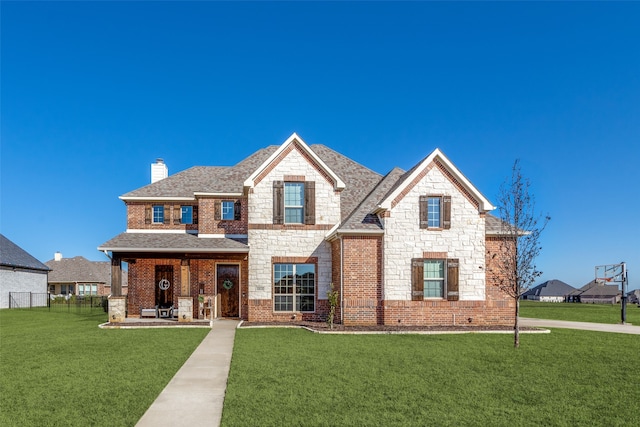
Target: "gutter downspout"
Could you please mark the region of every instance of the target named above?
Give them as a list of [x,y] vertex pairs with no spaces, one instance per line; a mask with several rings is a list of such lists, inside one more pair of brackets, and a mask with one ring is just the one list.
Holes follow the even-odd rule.
[[340,306],[340,320],[342,325],[344,325],[344,291],[343,293],[344,285],[344,256],[343,241],[343,237],[341,236],[339,237],[340,241],[340,299],[341,297]]

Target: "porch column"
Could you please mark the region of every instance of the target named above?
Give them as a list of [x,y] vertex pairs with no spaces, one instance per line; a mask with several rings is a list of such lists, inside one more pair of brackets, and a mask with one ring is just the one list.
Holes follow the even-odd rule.
[[191,322],[193,319],[193,299],[190,295],[190,264],[188,259],[181,259],[181,280],[180,295],[178,298],[178,322]]
[[121,258],[115,254],[113,254],[111,260],[111,295],[118,297],[122,296],[122,275]]

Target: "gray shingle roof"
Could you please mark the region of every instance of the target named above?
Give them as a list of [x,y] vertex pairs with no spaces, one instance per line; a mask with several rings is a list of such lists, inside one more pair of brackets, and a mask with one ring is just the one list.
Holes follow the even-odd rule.
[[542,297],[547,296],[563,296],[568,295],[575,290],[575,288],[559,280],[554,279],[545,282],[530,289],[522,295],[529,296],[538,296]]
[[122,195],[123,198],[144,197],[185,197],[192,198],[195,192],[216,193],[242,193],[244,180],[278,148],[277,146],[270,146],[258,151],[234,166],[196,166],[182,171],[156,182]]
[[404,171],[398,168],[395,168],[379,181],[378,185],[373,189],[365,199],[343,223],[339,228],[341,230],[382,230],[382,225],[377,215],[371,214],[376,208],[391,188],[403,177]]
[[100,246],[97,250],[118,251],[155,252],[201,252],[205,253],[222,252],[233,252],[242,253],[250,251],[246,239],[216,238],[201,238],[196,235],[184,233],[122,233]]
[[341,193],[341,219],[345,220],[382,179],[381,175],[343,155],[323,145],[315,144],[310,147],[325,163],[346,185],[344,189]]
[[594,279],[579,289],[577,289],[570,294],[573,295],[588,296],[599,297],[612,297],[621,294],[618,285],[604,285],[597,283]]
[[0,265],[7,267],[23,268],[31,270],[48,271],[48,267],[4,236],[5,235],[0,234]]
[[80,255],[72,258],[63,258],[59,261],[53,260],[46,261],[46,265],[52,270],[49,273],[48,279],[49,283],[58,282],[110,283],[110,269],[103,268],[103,264],[109,264],[105,262],[96,262],[90,261]]

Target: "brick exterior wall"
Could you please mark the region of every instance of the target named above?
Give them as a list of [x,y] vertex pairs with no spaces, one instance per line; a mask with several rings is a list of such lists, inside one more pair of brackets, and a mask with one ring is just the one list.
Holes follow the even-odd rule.
[[343,261],[342,265],[343,287],[343,315],[342,320],[345,325],[370,325],[382,323],[382,308],[381,304],[382,296],[382,241],[381,237],[349,236],[342,238]]
[[[155,283],[155,266],[160,265],[169,265],[173,267],[172,294],[173,302],[176,308],[181,291],[181,259],[169,259],[141,258],[129,264],[129,288],[127,300],[128,317],[139,317],[141,308],[153,308],[155,304],[155,295],[157,283]],[[216,274],[216,264],[240,264],[240,300],[239,305],[240,317],[248,321],[248,263],[244,259],[246,254],[236,255],[224,256],[214,259],[193,259],[189,260],[190,276],[189,292],[193,299],[193,318],[199,318],[199,312],[198,295],[203,295],[206,301],[210,298],[215,298]]]
[[[247,235],[248,205],[246,198],[239,199],[227,198],[199,198],[199,234],[238,234]],[[241,205],[241,220],[215,220],[215,205],[222,201],[231,201],[233,202],[240,201]]]
[[[197,206],[198,202],[168,202],[164,201],[155,203],[151,202],[139,202],[129,201],[127,204],[127,229],[136,230],[173,230],[198,231],[198,224],[175,224],[177,219],[179,223],[180,216],[177,210],[182,206]],[[154,223],[146,224],[146,209],[155,205],[160,205],[165,206],[164,216],[170,218],[167,224]]]

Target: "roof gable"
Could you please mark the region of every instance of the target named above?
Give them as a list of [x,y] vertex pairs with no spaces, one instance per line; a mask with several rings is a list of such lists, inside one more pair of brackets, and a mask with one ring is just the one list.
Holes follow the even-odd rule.
[[412,188],[422,180],[431,169],[437,168],[471,201],[477,206],[480,211],[485,212],[496,209],[488,200],[455,166],[437,147],[433,152],[404,175],[380,203],[377,210],[390,210],[410,192]]
[[323,175],[333,184],[335,190],[344,190],[345,184],[340,178],[298,135],[294,132],[286,141],[261,164],[255,170],[244,182],[244,187],[251,188],[261,181],[273,168],[285,158],[287,154],[296,149]]

